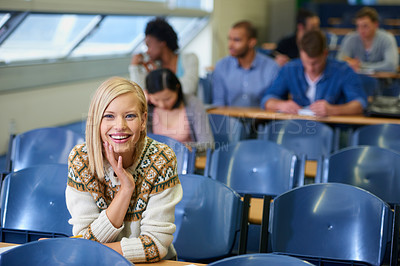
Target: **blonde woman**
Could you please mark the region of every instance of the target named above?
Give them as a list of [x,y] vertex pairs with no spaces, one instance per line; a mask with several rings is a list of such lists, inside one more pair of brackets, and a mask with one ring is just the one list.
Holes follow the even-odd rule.
[[182,189],[177,174],[177,162],[174,152],[167,146],[146,137],[147,105],[142,89],[135,83],[119,77],[113,77],[101,84],[95,93],[90,105],[86,129],[86,143],[74,147],[69,156],[69,162],[68,185],[66,189],[66,198],[67,206],[72,217],[68,222],[73,225],[73,235],[81,235],[85,238],[100,242],[115,250],[132,262],[154,262],[164,259],[176,259],[176,252],[172,245],[173,235],[175,230],[174,219],[175,205],[182,199]]

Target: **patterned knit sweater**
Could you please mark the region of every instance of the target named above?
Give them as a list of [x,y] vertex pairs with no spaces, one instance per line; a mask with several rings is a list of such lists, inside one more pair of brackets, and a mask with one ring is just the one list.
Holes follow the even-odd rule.
[[69,223],[73,225],[73,235],[81,235],[85,238],[104,243],[120,241],[124,257],[133,262],[154,262],[164,259],[169,259],[175,256],[176,252],[172,245],[173,235],[175,231],[174,218],[175,205],[182,199],[182,190],[177,173],[177,164],[175,155],[171,148],[147,137],[145,146],[138,162],[127,169],[133,176],[136,184],[136,189],[132,195],[129,207],[125,217],[123,225],[119,228],[113,227],[106,214],[106,210],[121,186],[118,179],[114,175],[114,171],[108,162],[104,162],[105,177],[102,181],[95,175],[90,174],[86,143],[74,147],[69,156],[69,162],[68,185],[66,189],[66,203],[71,216]]

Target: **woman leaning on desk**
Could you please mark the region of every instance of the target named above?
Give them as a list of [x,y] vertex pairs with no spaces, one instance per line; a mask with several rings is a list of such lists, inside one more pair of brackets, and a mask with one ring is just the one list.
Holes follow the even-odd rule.
[[209,121],[205,108],[201,101],[193,95],[184,93],[181,83],[175,74],[170,69],[162,68],[150,72],[146,78],[147,96],[149,105],[148,110],[148,117],[147,132],[167,136],[177,140],[190,147],[194,147],[199,151],[203,151],[214,146],[214,140]]
[[182,199],[182,190],[177,173],[177,162],[174,152],[167,146],[146,137],[147,109],[146,100],[142,90],[136,83],[117,77],[112,77],[99,86],[92,99],[89,110],[86,128],[86,143],[74,147],[69,156],[69,162],[68,185],[66,189],[66,201],[68,209],[72,217],[68,222],[73,225],[73,234],[102,243],[117,251],[132,262],[154,262],[164,259],[176,259],[176,252],[172,244],[173,234],[176,228],[174,224],[174,215],[175,205]]

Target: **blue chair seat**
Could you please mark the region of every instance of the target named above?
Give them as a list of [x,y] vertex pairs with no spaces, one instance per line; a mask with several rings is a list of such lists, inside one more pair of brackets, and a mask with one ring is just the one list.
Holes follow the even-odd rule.
[[295,155],[294,153],[275,143],[264,140],[244,140],[239,142],[230,144],[230,145],[216,149],[212,155],[210,169],[208,175],[212,178],[221,182],[232,188],[240,194],[248,194],[256,196],[268,195],[275,196],[280,194],[292,188],[297,185],[302,185],[304,180],[304,160]]
[[209,264],[209,266],[254,266],[271,265],[294,266],[312,266],[313,264],[300,259],[288,256],[283,255],[271,254],[251,254],[247,255],[241,255],[223,259]]
[[133,265],[119,253],[104,245],[94,241],[83,239],[59,238],[32,242],[24,245],[18,246],[0,254],[0,265],[28,265],[32,266],[55,265],[94,265],[98,266],[107,265],[129,266]]
[[[376,146],[356,146],[343,149],[326,158],[324,162],[322,182],[327,182],[344,183],[362,188],[370,192],[379,197],[386,202],[390,204],[400,204],[400,153],[387,149]],[[316,177],[316,182],[319,182],[320,177]]]
[[65,191],[67,183],[68,168],[66,164],[52,164],[50,165],[42,165],[26,168],[19,171],[8,174],[3,183],[1,194],[1,227],[2,241],[14,243],[24,243],[30,241],[36,240],[41,237],[72,236],[72,227],[68,222],[71,216],[66,206],[65,197]]
[[183,190],[183,197],[180,203],[178,203],[175,209],[175,223],[177,227],[174,237],[174,246],[177,251],[179,259],[191,261],[200,261],[224,257],[229,255],[233,249],[235,238],[240,229],[243,205],[240,196],[230,188],[219,182],[203,176],[197,175],[179,175]]
[[[394,250],[397,254],[397,247],[391,247],[389,243],[394,243],[392,237],[398,238],[398,229],[394,220],[394,214],[389,205],[374,195],[360,188],[341,183],[325,183],[308,185],[296,188],[276,197],[271,206],[270,223],[271,246],[272,252],[304,258],[310,261],[317,262],[323,259],[341,264],[333,265],[359,265],[360,263],[370,265],[381,265],[386,251]],[[350,264],[354,262],[359,264]]]
[[84,136],[68,129],[60,128],[41,128],[25,132],[16,136],[13,141],[11,152],[12,171],[17,171],[24,168],[40,164],[61,163],[67,163],[69,154],[73,147],[84,142]]
[[149,138],[153,139],[157,141],[165,144],[169,146],[174,152],[176,156],[178,165],[178,174],[190,174],[194,173],[195,167],[196,149],[192,147],[192,151],[191,151],[182,143],[172,138],[163,135],[155,134],[147,134]]

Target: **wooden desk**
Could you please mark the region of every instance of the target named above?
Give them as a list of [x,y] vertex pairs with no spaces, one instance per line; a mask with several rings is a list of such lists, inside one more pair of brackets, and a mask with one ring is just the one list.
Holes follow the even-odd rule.
[[[135,265],[142,265],[161,266],[176,266],[193,265],[198,265],[196,266],[206,265],[206,264],[187,262],[177,261],[164,260],[154,263],[135,263]],[[19,244],[16,244],[0,242],[0,247],[16,246]]]
[[236,117],[247,118],[259,119],[264,120],[280,120],[297,119],[301,119],[317,121],[327,123],[338,124],[361,125],[369,125],[387,123],[400,124],[400,119],[392,118],[370,117],[360,115],[344,116],[317,117],[311,116],[296,115],[266,111],[260,108],[254,107],[219,107],[208,109],[207,112],[211,114],[217,114]]
[[262,198],[251,198],[250,202],[249,219],[249,223],[253,224],[257,224],[261,225],[262,220],[263,206],[263,202],[264,202]]
[[[380,79],[400,79],[400,73],[388,72],[376,72],[376,73],[369,75],[368,76]],[[399,49],[399,54],[400,52],[400,47]]]

